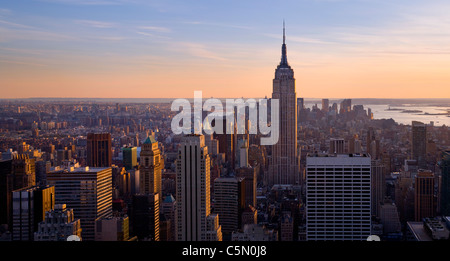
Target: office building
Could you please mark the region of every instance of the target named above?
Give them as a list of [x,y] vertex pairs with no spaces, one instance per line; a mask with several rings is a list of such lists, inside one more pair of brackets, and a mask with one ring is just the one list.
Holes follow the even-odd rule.
[[330,139],[330,143],[329,154],[344,154],[347,150],[345,144],[346,146],[345,140],[343,139]]
[[168,232],[168,236],[167,241],[175,241],[175,236],[177,227],[176,218],[177,211],[176,210],[176,201],[174,197],[170,194],[166,196],[162,202],[161,207],[161,214],[164,215],[166,220],[170,222],[170,226],[167,228]]
[[329,99],[322,99],[322,111],[324,112],[328,112],[329,110]]
[[53,209],[55,202],[54,196],[55,192],[55,188],[52,186],[41,187],[36,186],[32,187],[24,188],[12,191],[12,240],[28,241],[32,241],[34,237],[34,232],[37,230],[39,222],[43,221],[45,217],[45,213]]
[[245,187],[245,207],[252,206],[256,206],[257,183],[257,169],[249,166],[250,167],[243,167],[236,169],[236,174],[235,174],[237,178],[244,178],[243,183],[244,181]]
[[243,178],[228,177],[221,177],[214,180],[214,198],[215,202],[214,207],[214,212],[218,214],[220,218],[220,224],[222,227],[222,233],[225,235],[231,235],[231,233],[239,228],[240,220],[240,214],[245,207],[244,205],[245,199],[244,195],[245,191],[245,186]]
[[427,169],[426,155],[427,133],[426,125],[424,123],[417,121],[412,121],[412,132],[411,145],[412,143],[411,152],[411,157],[412,159],[417,161],[418,167],[422,169]]
[[383,225],[383,233],[386,235],[392,233],[397,233],[401,232],[401,226],[400,219],[398,213],[397,207],[396,207],[395,203],[393,203],[391,199],[385,197],[384,201],[379,203],[379,216],[380,220]]
[[441,171],[440,198],[440,209],[441,215],[446,216],[450,216],[450,151],[443,151],[439,165]]
[[207,228],[207,217],[211,214],[210,197],[210,159],[203,135],[195,135],[184,136],[178,150],[178,156],[176,164],[176,183],[177,189],[176,193],[177,223],[177,241],[205,241],[207,238],[206,234]]
[[86,167],[82,168],[73,168],[50,171],[47,176],[47,183],[55,187],[55,204],[66,204],[67,208],[73,209],[76,220],[80,218],[82,231],[82,237],[84,241],[91,241],[95,240],[95,220],[112,216],[112,172],[111,167],[95,168]]
[[146,241],[160,241],[160,201],[158,193],[153,193],[151,194],[139,194],[133,195],[132,202],[132,211],[131,218],[133,235],[137,237],[139,240]]
[[424,218],[434,217],[436,213],[435,208],[435,203],[434,186],[435,182],[434,173],[428,170],[419,170],[419,171],[415,178],[414,189],[415,194],[414,201],[414,205],[415,221],[420,221]]
[[371,185],[372,183],[371,189],[372,209],[371,211],[373,216],[379,217],[379,210],[380,204],[384,201],[386,194],[386,187],[384,171],[384,166],[380,160],[372,160],[371,167]]
[[87,165],[90,167],[111,167],[112,163],[112,150],[111,146],[112,146],[111,133],[88,133],[87,138]]
[[272,155],[269,167],[268,185],[272,186],[275,184],[299,184],[299,165],[297,145],[297,101],[295,83],[294,72],[287,60],[287,51],[285,41],[285,29],[283,25],[283,38],[281,62],[277,67],[273,81],[273,86],[272,99],[278,99],[279,105],[279,113],[278,117],[279,127],[279,138],[277,143],[272,146]]
[[130,170],[134,168],[138,165],[137,162],[137,147],[124,147],[123,149],[122,147],[123,164],[123,168],[124,166],[126,170]]
[[95,221],[95,230],[96,234],[95,237],[95,241],[129,241],[129,217],[108,217],[106,218],[101,218]]
[[80,219],[75,219],[73,209],[67,209],[65,204],[56,204],[54,209],[45,212],[45,219],[38,224],[38,228],[34,235],[34,241],[67,241],[68,236],[77,236],[82,242],[81,230],[82,232],[81,226]]
[[306,157],[306,226],[307,240],[366,240],[371,233],[371,159],[366,155],[345,154],[337,155],[321,155],[313,154]]
[[149,193],[151,194],[154,193],[161,195],[161,180],[162,170],[164,167],[164,161],[159,148],[158,143],[153,136],[149,136],[142,145],[140,155],[140,193],[144,194]]

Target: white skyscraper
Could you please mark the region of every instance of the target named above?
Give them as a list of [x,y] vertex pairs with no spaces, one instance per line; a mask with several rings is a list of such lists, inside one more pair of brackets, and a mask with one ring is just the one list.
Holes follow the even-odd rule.
[[207,240],[207,218],[210,214],[210,158],[208,152],[208,147],[205,146],[205,140],[203,135],[192,134],[184,137],[178,151],[176,184],[177,184],[176,200],[177,204],[177,241],[203,241]]
[[306,191],[307,229],[307,240],[366,240],[371,233],[371,158],[366,155],[349,154],[333,155],[319,155],[309,155],[306,160],[306,180],[307,186]]

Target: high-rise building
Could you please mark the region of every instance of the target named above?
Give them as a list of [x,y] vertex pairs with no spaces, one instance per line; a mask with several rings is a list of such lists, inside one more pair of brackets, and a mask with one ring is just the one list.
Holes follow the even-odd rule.
[[82,241],[81,232],[81,226],[80,219],[75,219],[73,209],[66,209],[66,204],[56,204],[54,209],[50,210],[45,213],[45,219],[38,224],[38,228],[34,235],[34,241],[67,241],[68,237],[73,235],[79,237]]
[[55,192],[55,188],[52,186],[41,187],[36,186],[32,187],[24,188],[12,191],[12,240],[32,241],[34,237],[34,232],[37,231],[39,222],[43,221],[45,217],[45,213],[53,209],[55,201],[54,196]]
[[236,177],[239,178],[244,178],[243,183],[244,181],[245,187],[245,208],[249,206],[249,205],[254,207],[256,206],[257,184],[257,175],[256,168],[252,167],[243,167],[236,170]]
[[427,169],[426,155],[427,133],[426,126],[424,123],[417,121],[412,121],[412,137],[411,142],[412,146],[411,151],[411,158],[417,161],[418,167],[422,169]]
[[152,137],[154,136],[149,136],[144,142],[141,147],[140,158],[140,193],[144,194],[149,193],[157,193],[161,196],[161,180],[162,170],[164,166],[164,161],[161,154],[160,150],[158,146],[158,142]]
[[192,134],[184,136],[178,150],[176,180],[177,192],[176,190],[177,210],[177,241],[205,241],[207,238],[207,217],[211,214],[210,197],[210,159],[203,135]]
[[222,233],[227,235],[231,235],[231,233],[239,228],[240,220],[239,215],[244,208],[245,197],[243,197],[244,192],[245,194],[244,179],[242,178],[228,177],[221,177],[214,180],[214,212],[218,214],[220,218],[219,222],[222,227]]
[[101,218],[97,220],[96,219],[95,228],[96,233],[95,237],[95,241],[129,241],[129,217],[108,217],[106,218]]
[[87,138],[87,165],[90,167],[111,167],[112,163],[112,142],[110,133],[88,133]]
[[329,110],[329,99],[322,99],[322,111],[324,112],[328,112]]
[[419,171],[415,178],[414,190],[415,194],[414,207],[415,221],[422,221],[423,218],[427,218],[434,217],[436,213],[435,208],[434,183],[435,183],[434,172],[427,170],[419,170]]
[[379,208],[379,216],[380,220],[383,225],[383,233],[386,235],[390,233],[396,233],[401,232],[401,225],[396,205],[392,201],[391,199],[386,198],[381,202],[379,203],[380,207]]
[[287,53],[285,41],[285,29],[283,24],[283,38],[281,62],[277,67],[273,81],[273,88],[272,99],[278,99],[279,103],[279,138],[277,143],[272,146],[272,155],[269,170],[268,185],[271,186],[275,184],[299,184],[299,173],[297,143],[297,99],[296,94],[294,72],[287,60]]
[[331,140],[330,138],[330,143],[329,154],[344,154],[347,150],[345,147],[345,140],[343,139],[338,139],[332,138]]
[[343,154],[334,156],[332,155],[315,155],[306,156],[306,226],[307,240],[366,240],[371,233],[371,159],[366,155],[349,155]]
[[176,211],[176,201],[174,197],[170,194],[169,193],[164,199],[161,205],[161,214],[164,215],[166,220],[170,221],[170,225],[168,228],[168,235],[169,235],[167,239],[169,241],[175,241],[176,227],[177,229],[176,216],[177,212]]
[[372,183],[371,190],[372,210],[372,215],[379,217],[379,210],[380,204],[384,201],[386,194],[386,185],[385,180],[384,169],[383,171],[384,166],[380,160],[372,160],[371,167],[371,185]]
[[450,151],[443,151],[442,154],[441,161],[440,159],[439,165],[441,170],[440,199],[440,209],[441,215],[446,216],[450,216]]
[[137,147],[124,147],[123,149],[122,147],[123,163],[123,168],[124,166],[126,170],[130,170],[137,166]]
[[82,231],[82,237],[84,241],[91,241],[95,240],[95,220],[102,218],[106,218],[112,216],[112,172],[111,167],[95,168],[86,167],[82,168],[72,168],[50,171],[47,176],[47,181],[49,185],[55,186],[55,204],[66,204],[67,207],[73,209],[76,220],[80,218]]
[[15,190],[32,186],[35,186],[35,159],[30,157],[26,154],[19,154],[14,156],[12,161],[13,175],[13,189]]
[[294,229],[294,220],[290,214],[285,213],[285,214],[282,215],[280,223],[280,240],[283,241],[293,241]]
[[217,140],[218,146],[218,153],[224,153],[226,162],[233,168],[235,167],[236,145],[237,135],[235,119],[233,115],[233,123],[227,122],[227,118],[225,114],[222,118],[218,119],[218,117],[212,120],[212,123],[215,127],[216,121],[215,123],[216,119],[222,121],[222,128],[223,126],[222,134],[214,132],[213,138]]
[[219,220],[219,215],[217,214],[210,214],[207,218],[206,240],[207,241],[222,241],[223,239],[223,237]]
[[133,195],[132,202],[132,211],[131,218],[133,235],[137,236],[139,240],[152,241],[160,241],[160,201],[158,193],[148,193],[146,194],[139,194]]
[[39,160],[35,162],[35,166],[36,182],[37,185],[46,185],[46,176],[48,171],[49,173],[51,166],[51,162],[49,161]]
[[0,224],[12,225],[10,221],[11,206],[11,191],[13,190],[12,185],[13,171],[12,162],[12,158],[7,160],[0,160]]

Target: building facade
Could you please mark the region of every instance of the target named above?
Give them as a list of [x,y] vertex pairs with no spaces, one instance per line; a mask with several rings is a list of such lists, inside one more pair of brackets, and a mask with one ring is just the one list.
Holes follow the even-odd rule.
[[369,156],[365,155],[319,155],[309,155],[306,160],[306,232],[307,240],[332,240],[336,241],[345,240],[366,240],[371,233],[371,160]]

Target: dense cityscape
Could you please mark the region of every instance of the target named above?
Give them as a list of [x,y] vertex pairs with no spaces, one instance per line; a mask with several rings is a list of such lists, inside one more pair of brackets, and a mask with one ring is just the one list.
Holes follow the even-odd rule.
[[271,98],[280,100],[280,135],[277,143],[269,146],[260,145],[261,134],[249,134],[248,117],[244,133],[203,134],[174,134],[170,125],[177,111],[172,111],[170,103],[133,103],[72,100],[58,101],[7,99],[0,101],[0,225],[0,240],[5,241],[263,241],[366,240],[372,235],[383,241],[429,241],[449,239],[450,219],[450,130],[448,126],[436,126],[431,122],[412,121],[410,125],[397,124],[393,119],[375,119],[370,109],[346,99],[331,104],[325,97],[320,104],[306,109],[300,88],[296,90],[294,72],[287,60],[287,52],[284,33],[281,60],[276,69]]

